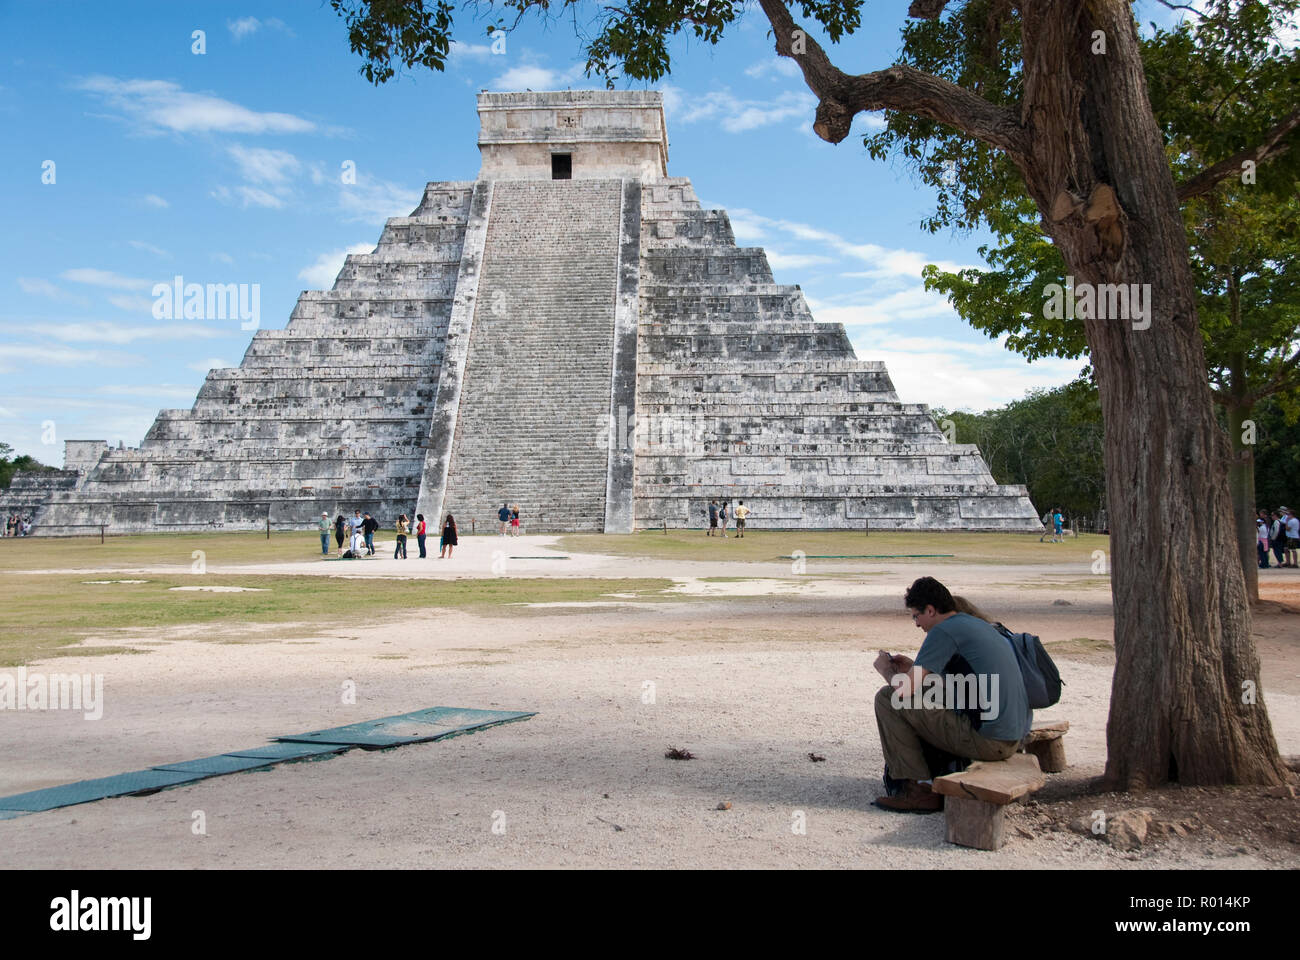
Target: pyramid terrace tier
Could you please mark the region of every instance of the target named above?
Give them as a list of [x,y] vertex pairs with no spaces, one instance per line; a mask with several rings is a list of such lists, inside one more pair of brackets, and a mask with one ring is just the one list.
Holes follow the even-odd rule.
[[937,531],[1034,532],[1041,530],[1023,486],[963,486],[944,485],[879,488],[834,488],[813,496],[797,486],[706,485],[677,489],[676,494],[639,493],[636,503],[638,527],[707,528],[709,501],[729,501],[733,508],[742,499],[751,510],[747,533],[761,536],[764,530],[795,529],[841,529]]

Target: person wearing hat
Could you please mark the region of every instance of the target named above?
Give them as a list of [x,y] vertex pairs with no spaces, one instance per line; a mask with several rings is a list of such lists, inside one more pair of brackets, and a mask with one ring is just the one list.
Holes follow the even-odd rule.
[[327,513],[322,513],[319,523],[319,530],[323,556],[329,556],[329,540],[332,526]]

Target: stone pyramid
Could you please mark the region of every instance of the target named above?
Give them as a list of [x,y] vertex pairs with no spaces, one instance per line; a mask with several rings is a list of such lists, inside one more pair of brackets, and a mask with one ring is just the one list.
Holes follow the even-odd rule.
[[701,526],[710,500],[746,500],[755,528],[1039,530],[1025,487],[997,485],[975,446],[948,444],[922,405],[900,404],[883,363],[857,360],[842,325],[815,323],[799,287],[775,284],[762,248],[737,247],[726,212],[701,209],[688,179],[667,177],[667,134],[658,92],[572,92],[479,94],[481,173],[475,182],[431,182],[411,216],[389,219],[373,253],[349,256],[331,291],[302,293],[285,330],[258,330],[238,368],[211,370],[190,410],[162,410],[138,449],[111,448],[99,441],[69,441],[64,469],[77,472],[76,486],[52,488],[37,518],[38,533],[73,533],[105,523],[114,531],[311,528],[320,515],[369,511],[388,527],[400,513],[424,513],[432,528],[450,511],[467,533],[473,520],[492,530],[502,502],[518,503],[527,530],[630,532],[637,528]]

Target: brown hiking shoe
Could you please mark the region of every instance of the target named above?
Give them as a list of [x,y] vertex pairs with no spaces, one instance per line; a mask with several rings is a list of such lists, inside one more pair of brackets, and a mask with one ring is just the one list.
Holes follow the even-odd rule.
[[943,809],[943,796],[934,792],[928,784],[921,784],[914,780],[907,780],[903,793],[895,797],[883,796],[875,799],[875,805],[886,810],[923,814],[939,812]]

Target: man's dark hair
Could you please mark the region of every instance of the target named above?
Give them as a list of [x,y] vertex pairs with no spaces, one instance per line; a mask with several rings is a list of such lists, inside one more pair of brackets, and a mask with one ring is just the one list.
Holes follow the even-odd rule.
[[956,610],[952,595],[944,585],[933,577],[922,577],[913,582],[904,595],[905,607],[922,612],[931,604],[940,615]]

